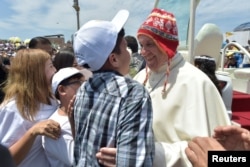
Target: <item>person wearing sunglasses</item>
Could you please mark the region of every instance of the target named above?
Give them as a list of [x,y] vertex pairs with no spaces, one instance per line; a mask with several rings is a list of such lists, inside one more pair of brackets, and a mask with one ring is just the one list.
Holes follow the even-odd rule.
[[49,119],[51,119],[59,123],[61,128],[61,135],[58,140],[51,140],[50,138],[43,136],[42,140],[44,149],[50,164],[52,166],[69,167],[73,165],[73,161],[74,141],[73,137],[74,135],[74,130],[71,129],[71,125],[68,117],[67,108],[69,103],[72,98],[76,93],[78,89],[84,81],[84,77],[82,73],[77,69],[73,67],[61,68],[53,77],[52,80],[52,91],[57,99],[60,101],[60,106]]

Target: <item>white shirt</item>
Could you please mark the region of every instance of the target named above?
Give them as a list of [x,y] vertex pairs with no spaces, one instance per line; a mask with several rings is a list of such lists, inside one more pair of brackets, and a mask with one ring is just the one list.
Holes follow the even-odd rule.
[[[2,104],[0,107],[0,143],[9,148],[11,146],[19,140],[33,125],[40,121],[48,119],[54,112],[58,106],[58,105],[57,101],[52,101],[52,105],[48,105],[42,104],[39,111],[38,112],[34,119],[34,121],[29,121],[23,118],[20,114],[18,110],[14,99],[10,101],[6,104]],[[49,167],[49,164],[43,149],[41,141],[41,135],[37,136],[29,152],[25,158],[18,166],[19,167]]]
[[[166,69],[167,65],[161,67],[158,73],[149,70],[149,78],[145,86],[150,93],[153,109],[153,127],[156,143],[156,155],[155,159],[162,159],[154,164],[156,167],[187,167],[192,165],[187,158],[184,150],[187,146],[187,142],[191,140],[193,137],[200,136],[211,136],[215,127],[219,125],[230,125],[229,117],[222,99],[216,88],[210,79],[200,70],[184,60],[180,54],[177,53],[170,64],[170,73],[168,79],[166,90],[166,96],[162,96],[163,87],[166,76]],[[142,84],[145,79],[145,68],[133,78]],[[157,157],[161,152],[165,155],[164,159]],[[157,146],[163,147],[158,150]]]
[[56,121],[60,124],[61,130],[61,135],[59,139],[58,140],[54,140],[48,137],[43,136],[42,139],[44,148],[49,162],[52,167],[69,167],[73,165],[73,164],[74,142],[71,131],[71,127],[67,116],[63,116],[58,114],[59,109],[49,118]]

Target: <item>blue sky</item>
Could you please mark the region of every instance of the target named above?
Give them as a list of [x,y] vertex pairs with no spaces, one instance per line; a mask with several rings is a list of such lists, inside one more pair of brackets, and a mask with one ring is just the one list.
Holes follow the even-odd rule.
[[[58,34],[64,34],[66,40],[71,39],[71,35],[76,31],[77,27],[76,14],[75,10],[72,6],[73,4],[73,0],[39,0],[35,1],[27,0],[1,0],[0,11],[0,39],[7,39],[13,36],[18,36],[23,40],[38,36]],[[118,0],[88,0],[90,1],[79,0],[80,12],[80,25],[91,19],[102,19],[111,20],[112,18],[119,9],[128,9],[130,12],[130,16],[128,21],[125,26],[126,34],[131,35],[135,35],[138,28],[150,12],[154,5],[155,1],[153,0],[128,0],[124,1]],[[222,32],[232,31],[237,25],[250,21],[250,5],[249,0],[201,0],[196,12],[196,25],[195,30],[197,33],[204,23],[214,23],[219,26]],[[168,5],[171,6],[171,2],[176,0],[165,0]],[[184,10],[178,10],[177,12],[183,12]],[[177,0],[184,2],[188,0]]]

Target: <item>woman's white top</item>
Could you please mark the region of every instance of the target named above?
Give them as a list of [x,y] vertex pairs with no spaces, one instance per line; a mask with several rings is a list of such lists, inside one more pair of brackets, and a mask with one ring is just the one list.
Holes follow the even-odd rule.
[[[38,122],[48,119],[56,110],[58,107],[58,102],[54,100],[51,100],[52,104],[53,105],[49,105],[41,104],[40,109],[34,119],[34,121],[30,121],[23,118],[20,114],[18,110],[16,105],[16,101],[13,99],[8,102],[9,103],[3,104],[1,104],[0,109],[0,143],[9,148],[11,146],[15,143],[34,125]],[[31,149],[25,158],[18,166],[19,167],[49,167],[49,163],[46,157],[42,144],[41,136],[40,135],[36,137],[36,138]]]

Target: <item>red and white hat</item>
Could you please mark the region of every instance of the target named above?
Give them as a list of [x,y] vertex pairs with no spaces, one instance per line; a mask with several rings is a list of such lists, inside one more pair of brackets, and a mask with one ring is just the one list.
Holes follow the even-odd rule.
[[169,58],[171,58],[175,55],[178,45],[179,45],[178,32],[175,16],[173,14],[162,9],[154,8],[146,20],[140,27],[137,33],[137,37],[138,36],[142,34],[147,36],[153,39],[160,49],[166,53]]

